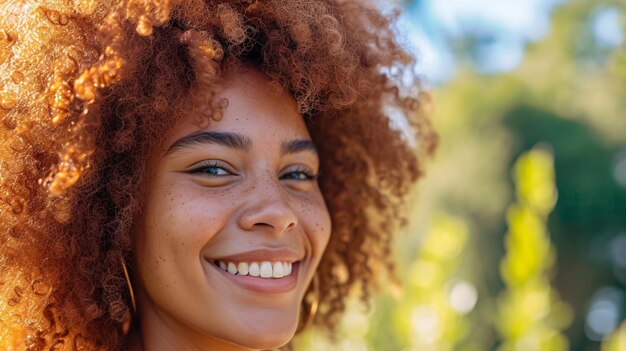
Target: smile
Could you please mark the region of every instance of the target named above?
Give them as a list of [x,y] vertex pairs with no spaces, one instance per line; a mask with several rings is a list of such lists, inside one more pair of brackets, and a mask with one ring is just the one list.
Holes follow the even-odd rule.
[[[289,248],[279,249],[261,249],[243,252],[236,254],[205,258],[216,272],[234,286],[258,293],[266,294],[285,293],[295,290],[298,282],[298,274],[302,263],[307,262],[304,254]],[[303,267],[307,267],[306,263]]]
[[267,261],[257,262],[241,262],[237,263],[221,261],[217,261],[213,263],[223,270],[233,275],[244,276],[248,275],[254,277],[258,277],[272,279],[276,279],[290,276],[293,270],[293,264],[290,262],[271,262]]
[[[268,261],[254,262],[240,262],[236,264],[232,262],[227,263],[223,261],[211,261],[211,265],[219,275],[235,286],[255,293],[266,294],[273,294],[288,293],[294,291],[297,285],[299,269],[301,261],[293,262],[272,262]],[[247,268],[247,274],[243,274]],[[282,277],[280,271],[282,267]]]

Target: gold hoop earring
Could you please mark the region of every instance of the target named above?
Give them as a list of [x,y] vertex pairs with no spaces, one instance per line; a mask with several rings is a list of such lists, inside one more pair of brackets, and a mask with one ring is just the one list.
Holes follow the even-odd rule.
[[312,283],[313,285],[313,290],[306,295],[303,302],[303,306],[308,306],[308,312],[305,317],[300,319],[300,323],[296,333],[299,333],[309,327],[313,321],[317,313],[319,306],[319,279],[317,273],[315,273]]
[[123,257],[120,257],[120,259],[122,267],[124,273],[128,288],[132,306],[133,310],[133,314],[137,312],[136,303],[134,293],[130,279],[127,268],[124,261]]

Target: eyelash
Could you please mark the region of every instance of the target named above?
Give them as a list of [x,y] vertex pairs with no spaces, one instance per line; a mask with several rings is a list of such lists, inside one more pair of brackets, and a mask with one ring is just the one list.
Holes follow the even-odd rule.
[[[219,176],[217,177],[224,176],[233,175],[234,173],[231,167],[226,164],[227,163],[216,161],[203,161],[196,167],[188,171],[193,174],[207,174],[211,176]],[[213,174],[206,172],[210,169],[220,169],[224,171],[229,174],[224,174],[220,175],[216,174]]]
[[[215,161],[204,161],[194,168],[189,171],[190,173],[195,174],[206,174],[212,176],[220,177],[225,176],[232,175],[235,173],[230,166],[223,162]],[[291,171],[286,173],[279,178],[281,179],[301,181],[313,181],[319,179],[319,174],[315,174],[306,167],[298,166],[297,168]],[[213,173],[213,174],[208,172],[209,169],[219,169],[224,171],[229,174],[223,174],[221,175]],[[290,175],[296,175],[292,178],[286,178]],[[298,178],[299,175],[304,177],[302,178]]]
[[308,169],[304,167],[299,167],[296,168],[296,169],[286,173],[280,178],[282,179],[289,175],[297,174],[302,175],[305,177],[303,178],[290,178],[286,180],[308,181],[314,181],[318,179],[319,175],[320,174],[315,174]]

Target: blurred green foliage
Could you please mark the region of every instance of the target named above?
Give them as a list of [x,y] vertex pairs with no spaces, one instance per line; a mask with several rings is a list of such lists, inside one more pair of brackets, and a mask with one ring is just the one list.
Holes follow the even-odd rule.
[[[426,235],[417,256],[408,268],[402,295],[397,301],[392,318],[394,325],[394,340],[401,345],[410,345],[416,350],[437,350],[446,351],[453,350],[456,344],[468,334],[469,326],[462,316],[471,310],[476,302],[475,289],[465,281],[454,281],[459,262],[457,258],[465,246],[468,235],[468,229],[463,221],[444,215],[438,215],[432,222],[431,229]],[[372,344],[381,348],[389,347],[389,341],[385,338],[381,339],[371,335]],[[466,289],[455,299],[453,292],[457,289]]]
[[554,251],[547,232],[546,219],[557,201],[557,191],[554,184],[553,158],[550,152],[536,148],[521,156],[514,166],[514,177],[516,186],[517,202],[508,209],[507,216],[508,232],[505,238],[507,252],[500,265],[501,274],[506,288],[498,300],[498,315],[495,325],[501,336],[500,351],[563,351],[568,350],[569,342],[559,331],[571,323],[571,310],[558,297],[558,293],[552,289],[546,274],[554,262]]
[[[594,15],[607,9],[619,13],[622,28],[626,28],[626,2],[622,0],[571,0],[560,3],[551,15],[551,29],[545,38],[528,45],[523,63],[511,72],[494,75],[478,73],[468,61],[461,66],[455,78],[434,90],[434,123],[441,137],[439,150],[418,190],[417,202],[408,233],[397,239],[398,276],[403,284],[401,293],[387,292],[378,297],[369,313],[360,306],[349,313],[337,346],[322,342],[320,335],[308,336],[309,344],[297,350],[377,350],[382,351],[437,350],[486,351],[490,350],[603,351],[626,351],[626,322],[620,323],[626,316],[626,88],[626,47],[602,44],[593,34]],[[615,300],[608,300],[599,293],[609,288]]]

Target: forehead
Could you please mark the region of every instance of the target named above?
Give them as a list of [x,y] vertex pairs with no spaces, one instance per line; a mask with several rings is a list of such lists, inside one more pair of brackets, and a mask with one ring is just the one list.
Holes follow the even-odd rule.
[[246,136],[252,140],[253,146],[261,141],[274,141],[278,143],[291,139],[311,139],[302,115],[298,111],[297,104],[295,100],[290,94],[274,85],[266,76],[252,68],[246,68],[230,74],[225,81],[223,88],[218,94],[217,99],[225,99],[227,103],[223,111],[223,117],[219,120],[211,120],[208,125],[200,127],[193,115],[183,117],[173,128],[166,139],[165,147],[175,140],[189,134],[204,131],[235,132]]

